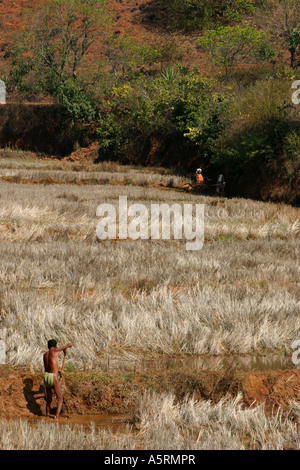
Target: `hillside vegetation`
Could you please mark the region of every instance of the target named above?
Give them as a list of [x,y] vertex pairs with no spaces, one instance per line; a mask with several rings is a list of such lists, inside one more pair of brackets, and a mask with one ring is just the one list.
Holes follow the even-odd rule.
[[[191,171],[201,164],[208,175],[221,171],[227,176],[229,195],[240,195],[298,203],[300,130],[299,112],[300,106],[292,102],[292,85],[300,76],[300,6],[298,0],[233,0],[229,1],[161,0],[147,2],[119,1],[48,0],[41,2],[17,2],[5,11],[5,20],[0,25],[3,35],[0,76],[7,83],[8,101],[25,100],[32,102],[54,102],[61,105],[60,142],[68,136],[71,145],[87,146],[96,140],[99,144],[99,160],[112,159],[127,163],[157,164]],[[0,6],[4,10],[9,1],[3,1]],[[57,144],[57,154],[62,150]]]

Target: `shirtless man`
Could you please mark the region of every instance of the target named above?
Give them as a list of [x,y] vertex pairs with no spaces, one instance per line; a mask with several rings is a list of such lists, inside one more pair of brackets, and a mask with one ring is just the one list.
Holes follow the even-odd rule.
[[45,372],[44,377],[44,384],[46,388],[46,416],[49,417],[50,415],[50,408],[52,400],[52,388],[55,391],[58,401],[57,409],[55,419],[59,419],[58,418],[60,414],[63,402],[63,397],[61,388],[59,380],[59,376],[62,376],[62,372],[58,368],[58,356],[60,351],[63,351],[65,356],[67,353],[67,349],[73,346],[70,342],[67,346],[57,347],[57,342],[53,339],[48,341],[48,347],[49,351],[46,352],[43,357],[44,363]]

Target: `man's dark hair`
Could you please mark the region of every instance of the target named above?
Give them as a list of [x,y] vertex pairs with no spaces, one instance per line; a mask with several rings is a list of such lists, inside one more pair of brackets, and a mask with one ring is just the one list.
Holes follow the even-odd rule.
[[48,341],[48,349],[50,349],[52,347],[56,347],[57,343],[58,342],[54,339],[52,339]]

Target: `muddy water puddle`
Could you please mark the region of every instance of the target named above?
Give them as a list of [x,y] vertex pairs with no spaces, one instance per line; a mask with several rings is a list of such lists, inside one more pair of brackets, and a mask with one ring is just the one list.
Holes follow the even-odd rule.
[[35,417],[30,419],[31,423],[35,424],[42,420],[46,423],[53,424],[65,425],[74,426],[81,426],[85,428],[90,428],[91,426],[97,429],[109,431],[117,433],[127,433],[132,430],[127,417],[123,415],[99,414],[100,415],[79,414],[65,415],[62,413],[59,419],[55,421],[54,417],[47,418],[45,417]]

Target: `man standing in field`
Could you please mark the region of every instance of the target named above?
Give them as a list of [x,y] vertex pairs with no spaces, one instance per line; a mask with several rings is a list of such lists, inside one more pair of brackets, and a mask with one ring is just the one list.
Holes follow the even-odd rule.
[[50,410],[52,399],[52,388],[55,391],[58,401],[57,409],[55,419],[58,419],[60,414],[63,402],[63,397],[61,387],[59,380],[59,376],[62,376],[62,371],[58,371],[58,356],[60,351],[63,351],[66,357],[68,347],[69,348],[73,346],[70,342],[67,346],[57,347],[57,342],[53,339],[48,341],[48,351],[43,355],[45,373],[44,376],[44,384],[46,388],[46,416],[49,417],[50,415]]

